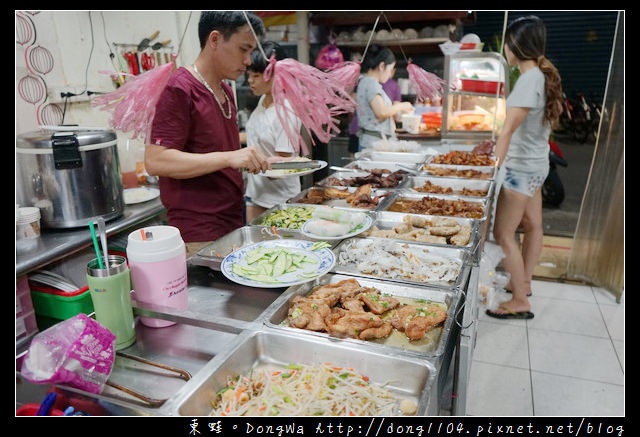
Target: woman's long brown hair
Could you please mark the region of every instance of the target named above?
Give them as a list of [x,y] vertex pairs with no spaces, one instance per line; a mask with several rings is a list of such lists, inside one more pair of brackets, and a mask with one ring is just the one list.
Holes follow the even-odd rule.
[[520,60],[533,60],[537,62],[539,68],[545,76],[545,93],[546,101],[544,115],[545,121],[552,127],[556,127],[562,108],[562,102],[563,94],[560,74],[552,62],[545,56],[546,34],[546,28],[541,19],[535,16],[519,17],[509,24],[506,33],[505,42],[513,54]]

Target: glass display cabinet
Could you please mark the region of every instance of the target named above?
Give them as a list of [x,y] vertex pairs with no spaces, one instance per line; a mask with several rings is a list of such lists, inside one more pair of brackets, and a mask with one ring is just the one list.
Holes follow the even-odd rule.
[[505,59],[499,53],[491,52],[460,51],[454,54],[445,56],[445,64],[444,77],[448,84],[443,95],[443,121],[441,133],[443,139],[461,139],[480,140],[491,137],[492,132],[499,134],[504,121],[506,108],[506,98],[509,93],[509,83],[508,66]]

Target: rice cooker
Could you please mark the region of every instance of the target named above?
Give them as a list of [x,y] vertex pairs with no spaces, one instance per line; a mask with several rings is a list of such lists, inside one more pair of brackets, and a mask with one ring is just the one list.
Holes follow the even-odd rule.
[[48,128],[18,135],[16,139],[16,159],[27,205],[40,208],[42,226],[52,228],[69,228],[86,226],[91,218],[102,217],[106,221],[121,216],[124,210],[123,188],[117,149],[117,137],[114,131],[106,129],[61,126]]

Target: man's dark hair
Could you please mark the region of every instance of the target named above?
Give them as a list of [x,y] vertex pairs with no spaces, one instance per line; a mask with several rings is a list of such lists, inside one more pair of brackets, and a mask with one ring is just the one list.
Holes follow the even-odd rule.
[[[205,46],[210,33],[215,30],[219,31],[222,34],[225,41],[243,25],[248,24],[243,11],[203,11],[201,14],[198,27],[198,32],[201,48]],[[254,13],[246,11],[250,23],[258,37],[264,36],[264,26],[262,20]]]
[[[248,68],[248,70],[256,73],[263,73],[269,64],[269,60],[273,54],[276,60],[281,60],[286,58],[286,54],[283,48],[278,43],[271,41],[267,41],[261,44],[265,54],[264,56],[262,52],[258,47],[251,53],[251,64]],[[264,58],[266,54],[267,59]]]

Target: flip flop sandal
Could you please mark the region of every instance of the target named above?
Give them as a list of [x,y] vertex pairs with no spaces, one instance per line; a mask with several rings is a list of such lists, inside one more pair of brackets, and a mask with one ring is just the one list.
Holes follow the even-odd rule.
[[504,313],[500,313],[487,309],[486,314],[491,317],[501,319],[522,319],[526,320],[531,319],[535,316],[532,312],[528,311],[514,312],[516,311],[509,310],[503,307],[497,308],[508,312]]

